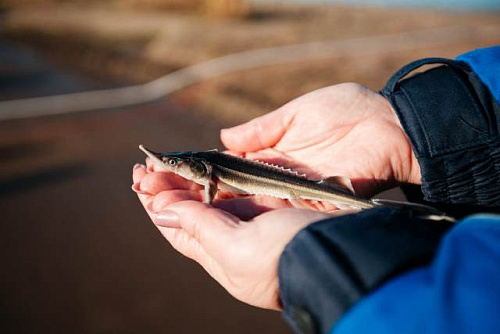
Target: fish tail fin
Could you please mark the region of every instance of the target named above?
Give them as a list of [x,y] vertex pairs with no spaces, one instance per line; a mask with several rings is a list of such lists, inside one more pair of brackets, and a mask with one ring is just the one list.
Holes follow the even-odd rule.
[[407,208],[415,211],[418,215],[422,217],[430,220],[441,221],[456,222],[456,219],[447,215],[446,213],[439,210],[431,206],[427,205],[409,202],[402,201],[398,201],[382,199],[372,199],[372,202],[378,205],[394,207]]

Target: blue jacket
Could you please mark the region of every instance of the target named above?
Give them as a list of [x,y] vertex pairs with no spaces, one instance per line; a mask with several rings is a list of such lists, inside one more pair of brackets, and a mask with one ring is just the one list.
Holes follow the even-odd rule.
[[[500,46],[472,51],[461,56],[455,61],[440,59],[425,59],[409,64],[396,73],[381,92],[391,102],[410,140],[422,170],[422,188],[408,187],[405,191],[411,200],[429,203],[464,219],[457,224],[429,222],[420,219],[408,209],[379,208],[315,223],[298,233],[285,249],[279,263],[280,293],[284,310],[283,315],[297,333],[500,333],[500,215],[470,215],[479,212],[500,212]],[[428,63],[441,63],[445,65],[405,78],[413,70]]]

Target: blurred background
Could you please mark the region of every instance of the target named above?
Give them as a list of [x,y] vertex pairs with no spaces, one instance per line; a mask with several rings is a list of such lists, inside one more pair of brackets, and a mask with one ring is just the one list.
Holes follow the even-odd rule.
[[[310,1],[178,0],[1,0],[0,5],[0,308],[0,333],[209,333],[291,333],[278,313],[249,307],[233,299],[196,264],[174,252],[151,224],[131,190],[131,167],[145,158],[136,147],[141,143],[159,150],[171,151],[219,148],[218,130],[262,115],[311,90],[346,81],[356,81],[378,91],[391,74],[407,62],[425,56],[452,57],[471,49],[500,43],[500,4],[499,0],[443,1],[404,0]],[[188,71],[188,87],[171,92],[159,91],[150,102],[106,108],[98,103],[91,108],[81,108],[82,101],[91,101],[93,96],[56,100],[33,100],[29,98],[140,85],[210,59],[251,50],[280,47],[246,57],[236,56],[203,66]],[[45,115],[56,109],[58,115]]]

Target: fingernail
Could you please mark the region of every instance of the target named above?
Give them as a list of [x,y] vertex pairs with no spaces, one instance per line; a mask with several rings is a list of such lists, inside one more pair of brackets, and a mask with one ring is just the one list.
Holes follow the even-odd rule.
[[176,212],[169,210],[164,210],[157,214],[153,219],[154,223],[159,226],[173,228],[179,228],[180,226],[180,219]]
[[133,191],[138,194],[149,194],[149,193],[140,189],[140,183],[136,183],[131,186],[132,191]]
[[145,168],[146,166],[142,164],[138,163],[137,163],[133,166],[133,170],[135,170],[139,168]]

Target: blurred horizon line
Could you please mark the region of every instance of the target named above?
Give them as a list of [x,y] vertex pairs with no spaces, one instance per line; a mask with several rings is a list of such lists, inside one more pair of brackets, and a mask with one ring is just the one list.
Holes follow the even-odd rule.
[[[392,52],[417,48],[424,46],[451,44],[466,40],[474,37],[474,29],[481,29],[497,31],[499,25],[493,24],[458,25],[435,28],[419,29],[411,31],[342,40],[330,40],[295,44],[243,51],[215,58],[177,70],[166,75],[143,84],[107,89],[12,100],[0,101],[0,121],[72,113],[84,111],[123,107],[148,103],[162,98],[174,92],[205,80],[239,71],[278,64],[338,57],[347,53],[354,54],[362,50],[366,53]],[[401,43],[394,43],[397,39]]]
[[415,7],[419,8],[440,9],[469,10],[496,10],[500,11],[500,1],[496,0],[463,0],[459,1],[453,0],[247,0],[251,3],[283,4],[287,3],[321,5],[327,5],[340,4],[360,6],[376,6],[387,7],[391,6],[400,8]]

